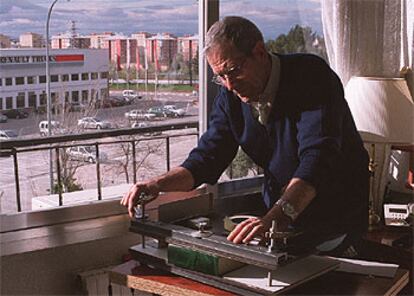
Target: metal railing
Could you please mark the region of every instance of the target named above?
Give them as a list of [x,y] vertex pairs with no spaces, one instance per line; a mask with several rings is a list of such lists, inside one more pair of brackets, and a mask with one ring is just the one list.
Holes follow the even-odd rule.
[[[167,171],[170,171],[170,139],[185,136],[196,136],[198,140],[198,121],[183,123],[153,126],[151,127],[131,128],[67,135],[54,136],[43,138],[39,138],[16,140],[8,140],[0,142],[0,156],[13,156],[13,162],[17,210],[18,212],[22,212],[19,176],[19,165],[17,155],[24,152],[30,152],[44,150],[55,150],[55,159],[57,182],[57,193],[59,196],[59,206],[63,206],[63,188],[61,172],[61,167],[60,150],[66,148],[86,145],[95,147],[97,191],[97,199],[102,201],[102,189],[100,163],[101,163],[99,155],[100,151],[99,146],[120,143],[128,143],[132,148],[132,156],[133,178],[135,184],[137,179],[136,146],[138,142],[160,140],[164,139],[166,147],[166,156],[165,160]],[[140,136],[143,134],[166,131],[190,129],[191,128],[196,128],[197,132],[188,132],[180,134],[147,137],[108,141],[102,142],[102,139],[106,139],[111,137],[130,136]],[[67,142],[76,142],[76,144],[72,143]]]

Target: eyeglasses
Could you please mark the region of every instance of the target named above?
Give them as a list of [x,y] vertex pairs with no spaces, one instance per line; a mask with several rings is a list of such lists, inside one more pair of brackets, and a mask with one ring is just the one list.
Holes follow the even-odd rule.
[[226,78],[228,79],[232,79],[236,78],[240,74],[245,63],[247,59],[247,57],[245,57],[242,63],[238,65],[236,65],[230,68],[224,70],[222,73],[213,75],[212,79],[211,81],[216,84],[221,86],[225,86]]

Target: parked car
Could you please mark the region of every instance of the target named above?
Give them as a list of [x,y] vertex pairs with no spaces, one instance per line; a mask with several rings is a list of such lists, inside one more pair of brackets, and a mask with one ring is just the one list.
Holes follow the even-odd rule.
[[111,128],[111,123],[108,121],[102,120],[96,117],[85,117],[83,118],[78,120],[78,126],[83,128],[86,129],[107,129]]
[[1,113],[0,114],[0,123],[4,123],[7,122],[8,118],[7,116]]
[[27,118],[29,114],[27,111],[19,109],[8,109],[10,110],[6,110],[2,111],[3,115],[5,115],[9,118],[14,118],[18,119],[23,118]]
[[69,104],[68,104],[66,108],[67,111],[72,112],[78,112],[83,111],[85,110],[85,106],[82,104],[78,102],[73,102]]
[[0,141],[4,140],[8,140],[13,139],[18,137],[18,134],[13,130],[0,130]]
[[105,108],[111,108],[125,105],[125,103],[123,101],[116,97],[109,97],[105,98],[101,101],[99,101],[98,106],[98,107]]
[[171,111],[169,114],[173,114],[173,116],[177,117],[181,117],[185,115],[186,111],[184,109],[180,108],[178,108],[174,105],[166,105],[165,104],[164,109]]
[[[70,160],[84,161],[87,162],[91,163],[95,163],[97,159],[96,156],[96,150],[95,146],[76,146],[74,147],[70,147],[67,149],[67,153]],[[100,161],[104,161],[107,159],[107,155],[103,152],[100,151],[99,155],[99,159]]]
[[152,113],[146,112],[144,110],[134,109],[125,113],[125,118],[126,118],[131,121],[144,120],[150,120],[157,116],[156,115]]
[[[144,128],[152,126],[152,125],[146,122],[135,122],[130,126],[133,128]],[[162,134],[162,132],[160,131],[149,131],[151,132],[146,132],[142,134],[145,136],[157,136]]]
[[139,95],[138,94],[135,90],[123,90],[122,95],[122,96],[130,102],[134,101],[136,99],[140,99],[143,97]]
[[168,110],[167,110],[162,107],[152,107],[148,109],[148,113],[154,114],[156,118],[157,117],[165,117],[169,116],[168,114],[172,112]]
[[[51,121],[51,129],[52,135],[66,134],[66,129],[64,129],[58,121]],[[48,121],[46,120],[39,122],[39,131],[41,136],[46,136],[49,134],[48,125]]]

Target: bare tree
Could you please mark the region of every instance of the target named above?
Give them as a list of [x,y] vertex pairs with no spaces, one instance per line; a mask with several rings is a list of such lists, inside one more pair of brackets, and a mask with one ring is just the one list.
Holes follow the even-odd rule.
[[[163,141],[151,140],[140,140],[136,141],[135,140],[137,153],[136,154],[136,165],[135,170],[137,171],[140,169],[150,170],[154,169],[154,162],[149,161],[150,156],[158,156],[158,157],[162,155],[162,149]],[[114,166],[109,167],[108,173],[112,171],[115,175],[124,175],[126,183],[130,183],[131,179],[131,167],[133,170],[133,160],[132,143],[130,143],[136,139],[130,136],[125,137],[120,137],[124,140],[128,140],[128,142],[120,143],[120,148],[118,151],[118,158],[116,161]]]

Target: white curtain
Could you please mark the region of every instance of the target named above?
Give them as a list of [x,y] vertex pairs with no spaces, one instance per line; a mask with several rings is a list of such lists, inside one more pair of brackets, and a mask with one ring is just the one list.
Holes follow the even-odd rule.
[[[349,80],[353,76],[401,77],[400,71],[404,66],[413,69],[413,54],[414,0],[321,0],[323,32],[330,65],[337,73],[345,86]],[[388,172],[388,167],[390,152],[390,145],[376,145],[375,159],[376,165],[375,178],[373,184],[372,198],[374,198],[374,208],[377,213],[381,213],[382,201],[386,184],[386,176]],[[412,95],[414,93],[414,76],[411,72],[406,78]]]
[[330,65],[340,76],[345,86],[351,76],[368,76],[399,77],[402,66],[412,66],[413,46],[413,21],[414,11],[413,0],[321,0],[323,31]]

